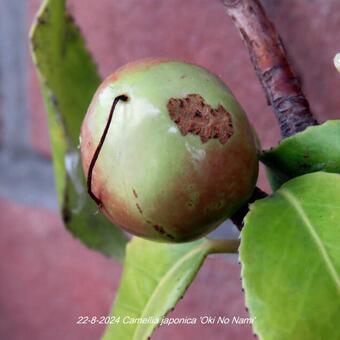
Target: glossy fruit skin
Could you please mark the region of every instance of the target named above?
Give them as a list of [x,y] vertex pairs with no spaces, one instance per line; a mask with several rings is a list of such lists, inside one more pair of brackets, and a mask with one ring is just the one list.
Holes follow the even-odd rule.
[[[106,124],[111,106],[115,97],[123,94],[129,97],[128,102],[119,102],[116,106],[107,136],[93,170],[92,191],[102,202],[101,210],[112,222],[135,235],[154,240],[169,242],[185,242],[201,237],[215,228],[234,213],[250,196],[256,183],[258,172],[258,155],[256,138],[244,112],[227,87],[219,78],[203,68],[192,64],[177,61],[154,59],[149,59],[124,66],[106,79],[95,93],[81,128],[80,148],[84,172],[87,177],[90,163]],[[233,134],[224,145],[216,137],[203,143],[199,136],[191,133],[183,135],[176,124],[170,117],[167,105],[170,98],[183,98],[190,94],[199,94],[212,109],[221,104],[230,114],[233,126]]]

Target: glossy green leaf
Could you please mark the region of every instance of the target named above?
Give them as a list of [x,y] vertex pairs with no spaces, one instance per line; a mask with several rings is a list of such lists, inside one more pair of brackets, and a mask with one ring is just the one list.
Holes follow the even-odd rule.
[[245,292],[246,304],[249,308],[250,316],[255,318],[253,326],[256,334],[263,340],[299,340],[340,339],[339,317],[340,313],[340,175],[322,172],[318,172],[298,177],[286,183],[271,197],[260,200],[253,204],[245,220],[245,226],[241,234],[240,258],[242,266],[242,276]]
[[[165,314],[170,311],[184,294],[186,290],[195,277],[205,258],[209,253],[235,251],[238,247],[238,241],[227,241],[201,239],[193,242],[180,244],[169,244],[152,242],[139,238],[135,238],[128,244],[123,273],[112,314],[114,318],[112,324],[108,327],[103,340],[140,340],[147,339]],[[134,319],[149,321],[145,323],[130,323]]]
[[45,0],[42,5],[31,30],[31,47],[33,59],[37,69],[46,107],[48,114],[48,123],[50,132],[58,198],[67,228],[77,237],[87,245],[108,255],[121,259],[124,254],[124,250],[127,240],[124,234],[114,226],[101,214],[96,214],[97,208],[86,193],[85,182],[82,174],[78,147],[81,122],[93,95],[100,82],[94,62],[85,47],[84,42],[79,30],[66,10],[64,0]]
[[269,179],[274,189],[276,189],[286,181],[295,177],[308,173],[319,171],[324,171],[334,173],[340,173],[340,120],[326,122],[322,125],[310,127],[303,131],[291,137],[284,139],[277,147],[263,153],[261,160],[267,167],[269,175]]

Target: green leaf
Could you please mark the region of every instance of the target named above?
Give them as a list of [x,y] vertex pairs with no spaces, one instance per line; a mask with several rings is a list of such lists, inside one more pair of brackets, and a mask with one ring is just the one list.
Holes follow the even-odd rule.
[[309,127],[304,131],[283,140],[278,146],[271,150],[264,152],[260,160],[267,166],[267,170],[269,174],[269,180],[275,190],[289,179],[308,173],[319,171],[324,171],[334,173],[340,173],[340,120],[326,122],[322,125]]
[[271,197],[260,200],[253,204],[245,220],[245,226],[241,234],[240,258],[242,266],[242,276],[246,301],[251,317],[255,317],[254,330],[262,340],[299,340],[340,339],[339,315],[340,311],[340,175],[322,172],[318,172],[293,179],[286,183]]
[[[147,339],[165,314],[169,312],[183,295],[188,287],[195,277],[205,258],[209,253],[237,251],[239,241],[229,240],[213,240],[201,239],[193,242],[180,244],[169,244],[152,242],[135,237],[128,245],[126,255],[124,269],[112,314],[116,321],[108,327],[103,340],[113,340],[117,339],[124,340],[140,340]],[[132,318],[145,318],[150,322],[127,324]]]
[[52,147],[52,151],[58,199],[66,226],[71,232],[88,246],[118,259],[122,259],[127,239],[123,233],[109,222],[102,214],[96,214],[97,208],[95,204],[86,193],[85,181],[81,168],[78,146],[81,123],[91,99],[100,82],[95,65],[89,53],[86,49],[80,32],[65,8],[65,0],[45,0],[42,5],[30,32],[32,55],[38,74],[48,114],[48,122]]

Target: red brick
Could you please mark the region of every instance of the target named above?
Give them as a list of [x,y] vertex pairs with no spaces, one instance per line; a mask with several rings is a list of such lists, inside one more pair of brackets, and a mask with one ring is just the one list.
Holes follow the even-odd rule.
[[[254,74],[247,52],[230,20],[225,14],[221,3],[217,1],[177,0],[166,1],[148,0],[141,1],[130,0],[119,2],[104,0],[99,2],[91,1],[77,1],[71,0],[69,5],[87,40],[87,44],[97,62],[99,70],[102,76],[106,76],[125,63],[141,58],[156,56],[187,60],[204,66],[222,77],[230,87],[244,107],[259,133],[264,147],[268,147],[278,140],[278,131],[273,117],[265,102],[265,98]],[[39,149],[45,151],[48,144],[46,129],[41,129],[41,125],[46,123],[38,97],[37,84],[31,71],[30,93],[33,118],[36,123],[32,125],[33,144]],[[31,14],[35,11],[39,1],[31,0]]]
[[333,64],[333,59],[336,53],[340,51],[340,37],[338,33],[340,28],[340,22],[338,14],[340,10],[340,2],[336,0],[332,0],[324,1],[320,0],[312,1],[305,0],[301,1],[287,0],[277,2],[277,6],[270,8],[270,13],[280,32],[284,40],[286,47],[296,70],[303,80],[303,85],[305,92],[313,110],[321,122],[330,119],[339,119],[340,107],[340,98],[338,92],[340,81],[340,77]]
[[[121,269],[118,264],[93,251],[88,249],[70,235],[64,228],[58,216],[45,210],[25,207],[0,199],[0,230],[1,234],[0,245],[0,257],[7,260],[0,262],[0,339],[51,340],[91,340],[99,338],[104,329],[97,325],[80,326],[75,323],[79,315],[107,315],[112,300],[119,283]],[[203,315],[246,316],[240,279],[239,267],[234,260],[225,260],[221,254],[208,259],[185,296],[171,316],[199,316]],[[227,325],[201,326],[163,326],[155,332],[154,339],[181,339],[185,338],[206,339],[211,337],[216,340],[230,338],[237,340],[253,339],[250,326]]]
[[[43,210],[25,208],[5,201],[0,201],[1,212],[0,223],[2,236],[0,242],[2,257],[10,260],[0,263],[1,286],[0,293],[1,305],[0,338],[9,339],[98,339],[103,329],[96,326],[83,327],[75,326],[74,321],[79,314],[106,314],[118,282],[120,267],[111,261],[85,248],[65,231],[58,217]],[[98,63],[100,72],[104,77],[123,64],[135,59],[152,56],[163,56],[188,60],[207,67],[222,77],[245,108],[259,135],[264,149],[276,144],[279,138],[277,126],[252,69],[247,52],[230,20],[226,17],[220,1],[194,0],[181,1],[129,0],[114,2],[109,0],[95,1],[80,1],[70,0],[70,6],[86,37],[88,45]],[[268,9],[283,38],[294,65],[303,81],[305,91],[320,121],[339,116],[340,100],[337,91],[340,80],[332,65],[332,59],[340,44],[339,2],[335,0],[323,1],[289,1],[274,1]],[[232,262],[217,257],[208,260],[202,271],[172,315],[176,316],[201,315],[245,315],[243,298],[239,278],[239,267]],[[207,339],[253,339],[250,327],[222,326],[215,327],[165,326],[156,331],[154,339]],[[30,66],[28,87],[32,122],[32,143],[41,152],[49,155],[49,142],[44,111],[34,72]],[[35,12],[40,1],[30,0],[31,14]],[[263,187],[265,183],[263,174],[260,182]]]
[[0,248],[1,258],[6,260],[0,262],[0,316],[0,339],[20,339],[35,340],[44,339],[57,340],[94,339],[98,338],[103,330],[98,326],[80,326],[75,324],[78,316],[83,315],[105,315],[109,312],[111,300],[118,283],[121,269],[117,264],[101,255],[87,249],[71,236],[64,228],[58,216],[44,210],[24,207],[0,199],[0,225],[1,231]]
[[[104,77],[123,64],[136,59],[153,56],[162,56],[187,60],[207,67],[221,76],[230,87],[246,110],[260,137],[264,149],[276,144],[279,138],[278,128],[270,109],[267,105],[261,88],[252,69],[247,52],[230,20],[225,14],[221,3],[217,1],[195,0],[183,1],[179,0],[161,1],[154,0],[113,2],[109,0],[103,0],[99,2],[85,0],[81,1],[70,0],[69,6],[86,37],[88,46],[92,52],[98,65],[100,72]],[[318,118],[322,121],[338,116],[340,101],[336,91],[340,80],[332,64],[332,59],[340,43],[338,32],[340,25],[337,15],[340,9],[340,4],[337,0],[311,2],[306,0],[297,2],[289,0],[272,3],[265,3],[270,14],[285,42],[286,47],[294,65],[303,81],[305,91]],[[29,77],[29,86],[30,110],[32,117],[32,143],[42,153],[49,154],[49,142],[45,116],[34,71],[30,66]],[[40,1],[30,0],[30,15],[35,12]],[[263,173],[259,181],[261,186],[268,189]]]

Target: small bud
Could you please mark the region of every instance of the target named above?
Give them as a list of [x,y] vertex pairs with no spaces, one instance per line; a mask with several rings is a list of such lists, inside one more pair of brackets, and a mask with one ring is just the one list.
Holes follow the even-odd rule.
[[334,58],[334,64],[339,73],[340,73],[340,53],[337,53]]

